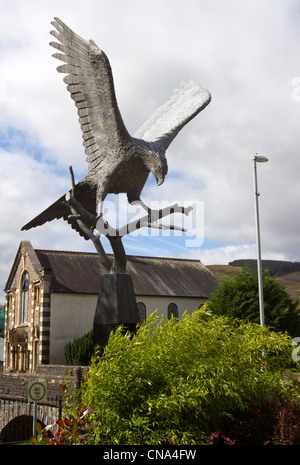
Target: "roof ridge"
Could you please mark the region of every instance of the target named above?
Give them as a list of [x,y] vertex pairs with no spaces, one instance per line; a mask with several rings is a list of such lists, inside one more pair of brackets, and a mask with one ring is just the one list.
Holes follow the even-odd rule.
[[[156,256],[134,255],[127,255],[127,258],[147,259],[177,261],[191,261],[198,262],[202,263],[200,259],[185,258],[171,257]],[[67,254],[88,255],[98,255],[97,252],[71,251],[64,250],[42,249],[34,249],[36,253],[37,252],[46,253]],[[113,254],[108,253],[107,255],[109,256],[113,256]]]
[[82,254],[97,255],[97,253],[96,252],[92,252],[74,251],[61,250],[47,249],[42,249],[34,248],[35,252],[50,253],[55,253],[72,254]]

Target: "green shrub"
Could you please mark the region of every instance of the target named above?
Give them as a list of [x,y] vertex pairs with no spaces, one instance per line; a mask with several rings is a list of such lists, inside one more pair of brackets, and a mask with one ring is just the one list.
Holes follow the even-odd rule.
[[[265,404],[265,399],[278,396],[279,391],[284,396],[287,392],[281,373],[290,364],[292,343],[289,335],[276,333],[252,323],[235,322],[224,316],[212,316],[200,310],[189,316],[185,315],[179,322],[173,319],[165,323],[156,315],[152,315],[133,337],[129,334],[122,334],[121,327],[111,337],[103,355],[93,357],[88,378],[82,392],[82,402],[94,410],[91,421],[99,426],[91,431],[95,444],[203,444],[212,432],[230,430],[230,425],[237,424],[241,415],[249,409],[258,409]],[[262,364],[267,362],[267,369],[262,371]],[[267,353],[267,357],[262,357],[263,348]]]
[[81,365],[85,366],[89,365],[92,356],[94,352],[93,331],[93,330],[87,333],[80,337],[76,338],[71,342],[66,344],[64,348],[64,353],[67,365],[79,366]]

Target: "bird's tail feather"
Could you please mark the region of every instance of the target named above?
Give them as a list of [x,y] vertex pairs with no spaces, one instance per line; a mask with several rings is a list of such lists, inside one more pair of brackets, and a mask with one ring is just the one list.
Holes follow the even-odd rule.
[[[68,207],[65,202],[65,195],[64,195],[26,224],[21,228],[22,231],[31,229],[42,225],[55,219],[60,219],[62,218],[66,221],[71,225],[73,229],[76,229],[79,234],[87,239],[89,239],[82,232],[78,226],[77,221],[73,218],[69,218],[71,213]],[[86,182],[82,181],[75,186],[76,197],[79,202],[91,213],[95,214],[95,204],[96,190],[91,186],[89,186]]]

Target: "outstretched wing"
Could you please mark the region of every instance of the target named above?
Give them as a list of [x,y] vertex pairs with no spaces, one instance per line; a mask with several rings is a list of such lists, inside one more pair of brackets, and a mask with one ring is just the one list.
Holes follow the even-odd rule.
[[78,111],[79,121],[81,126],[84,146],[90,171],[99,169],[99,165],[108,157],[112,163],[112,158],[118,156],[119,148],[132,141],[123,122],[117,103],[114,87],[112,72],[109,61],[104,52],[100,50],[93,41],[87,41],[75,33],[57,17],[51,24],[57,29],[50,32],[59,42],[50,42],[50,45],[63,53],[54,53],[53,56],[65,63],[57,68],[58,72],[67,73],[64,80]]
[[209,91],[191,80],[181,83],[181,88],[174,90],[173,94],[165,104],[158,108],[144,124],[134,136],[136,138],[145,140],[148,142],[155,142],[161,150],[166,150],[172,141],[183,127],[201,111],[208,105],[211,99],[211,95]]

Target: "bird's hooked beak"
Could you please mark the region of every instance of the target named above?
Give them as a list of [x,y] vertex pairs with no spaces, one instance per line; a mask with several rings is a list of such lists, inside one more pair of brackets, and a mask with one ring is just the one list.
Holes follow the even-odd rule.
[[162,176],[158,177],[153,171],[152,173],[153,175],[157,186],[161,186],[159,185],[163,184],[164,180],[164,176]]

